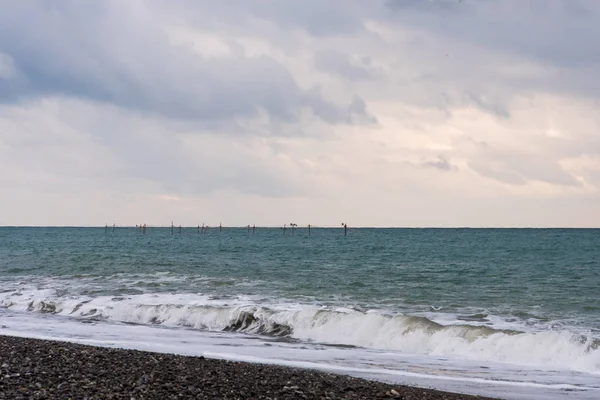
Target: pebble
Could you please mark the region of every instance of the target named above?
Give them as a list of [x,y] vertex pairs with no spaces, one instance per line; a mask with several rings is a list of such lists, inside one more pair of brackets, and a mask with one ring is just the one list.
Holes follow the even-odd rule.
[[167,399],[276,399],[280,400],[301,399],[321,399],[325,400],[356,399],[400,398],[408,400],[484,400],[479,397],[443,392],[434,390],[395,385],[303,369],[297,369],[279,366],[244,363],[212,359],[87,346],[61,342],[21,338],[0,335],[0,364],[2,371],[0,378],[0,400],[37,398],[58,399],[134,399],[138,400]]

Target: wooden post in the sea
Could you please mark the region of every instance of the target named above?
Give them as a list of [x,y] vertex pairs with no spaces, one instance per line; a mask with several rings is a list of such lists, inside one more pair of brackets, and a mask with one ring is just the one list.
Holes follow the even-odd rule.
[[342,225],[344,228],[344,236],[347,236],[347,228],[348,230],[347,225],[346,223],[342,223]]
[[174,224],[172,220],[171,229],[171,235],[175,234],[174,233]]
[[112,231],[113,234],[115,230],[115,225],[117,224],[113,224]]
[[223,232],[222,231],[222,225],[220,222],[219,227],[219,233]]
[[311,236],[311,226],[309,223],[308,228],[308,235]]
[[256,226],[254,224],[252,228],[252,233],[254,234],[256,230]]
[[247,227],[247,231],[249,235],[250,234],[250,230],[251,228],[249,224]]
[[107,234],[108,229],[108,225],[106,222],[105,227],[105,234]]
[[142,233],[145,234],[146,234],[146,227],[147,227],[145,223],[144,224],[142,229]]
[[182,227],[180,224],[179,229],[179,234],[183,233],[182,232]]
[[284,224],[283,229],[283,233],[285,236],[286,232],[286,228],[287,230],[286,224]]

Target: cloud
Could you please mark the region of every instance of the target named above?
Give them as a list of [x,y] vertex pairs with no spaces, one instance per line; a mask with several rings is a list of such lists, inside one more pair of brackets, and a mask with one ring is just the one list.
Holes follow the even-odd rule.
[[357,9],[356,5],[359,3],[354,0],[347,1],[339,0],[334,0],[326,2],[315,0],[310,0],[299,3],[284,3],[275,0],[271,0],[264,3],[257,7],[256,4],[249,7],[250,12],[261,18],[266,18],[281,26],[288,27],[299,27],[312,35],[319,36],[353,34],[362,31],[363,27],[359,12],[364,10],[361,8]]
[[[220,28],[227,24],[231,24],[230,28],[244,30],[255,21],[250,20],[265,21],[285,31],[301,30],[312,36],[323,38],[334,36],[359,34],[364,31],[363,17],[369,14],[368,10],[360,0],[333,0],[325,2],[317,0],[307,0],[300,3],[290,2],[282,2],[275,0],[267,0],[256,2],[250,2],[239,0],[234,1],[235,5],[204,0],[196,1],[187,0],[181,3],[175,12],[180,19],[184,19],[194,24]],[[169,1],[163,0],[158,2],[165,13],[173,13],[173,4]],[[282,37],[272,37],[271,40],[276,41]],[[184,10],[180,8],[182,3],[185,4]],[[255,23],[254,28],[260,30]]]
[[[181,127],[159,118],[140,117],[123,113],[114,107],[79,100],[49,99],[29,106],[12,106],[9,112],[4,108],[0,122],[3,164],[12,166],[2,176],[7,187],[31,181],[31,176],[25,179],[14,171],[21,171],[36,178],[35,184],[39,191],[65,190],[69,183],[78,183],[68,190],[80,193],[99,187],[109,187],[131,195],[141,190],[148,193],[174,193],[178,195],[195,196],[207,195],[216,191],[231,189],[243,194],[256,194],[275,197],[295,195],[305,187],[287,174],[296,166],[276,157],[268,157],[269,148],[252,139],[245,139],[240,143],[233,143],[225,136],[221,139],[183,133]],[[116,130],[112,136],[103,136],[102,132]]]
[[388,0],[387,5],[394,10],[411,10],[426,11],[430,12],[434,11],[444,11],[442,12],[457,10],[459,6],[462,6],[462,0]]
[[[388,7],[395,12],[393,18],[405,25],[416,27],[459,42],[467,42],[483,47],[516,55],[561,67],[573,67],[596,66],[600,63],[600,52],[598,45],[600,41],[600,27],[595,22],[600,13],[598,6],[594,0],[533,0],[477,1],[465,0],[461,2],[449,0],[389,0]],[[439,14],[441,10],[453,12]]]
[[[11,81],[0,81],[0,95],[2,100],[12,102],[47,96],[70,96],[113,104],[142,112],[157,113],[173,118],[192,119],[212,124],[217,123],[233,124],[236,118],[252,118],[264,110],[272,120],[297,121],[299,112],[307,110],[328,124],[348,123],[347,110],[323,98],[318,90],[301,88],[287,69],[270,56],[245,56],[242,47],[233,48],[229,56],[205,59],[186,46],[172,46],[165,31],[165,22],[139,2],[126,5],[118,2],[107,2],[91,8],[73,3],[69,6],[53,7],[32,3],[9,6],[0,18],[3,34],[0,38],[0,46],[13,60],[19,76]],[[15,22],[26,18],[37,28],[24,31]],[[135,25],[128,23],[135,20]]]
[[0,79],[10,79],[14,76],[15,72],[14,62],[11,56],[6,54],[0,53]]
[[506,156],[496,162],[488,160],[484,162],[478,160],[469,163],[469,168],[481,175],[498,181],[503,183],[521,185],[534,181],[544,182],[555,185],[576,186],[580,186],[580,183],[571,175],[566,172],[557,164],[533,159]]
[[315,56],[315,64],[316,68],[326,72],[337,74],[349,80],[358,80],[367,79],[372,76],[368,69],[361,65],[353,63],[348,55],[333,49],[327,49],[318,52]]
[[435,160],[425,161],[421,163],[421,166],[429,168],[433,168],[438,169],[444,171],[449,171],[456,168],[456,167],[452,165],[448,159],[444,156],[439,154]]
[[184,221],[233,224],[274,224],[290,221],[337,225],[342,220],[359,225],[598,225],[600,186],[600,118],[597,112],[600,91],[597,18],[600,8],[596,1],[516,1],[382,0],[369,3],[357,0],[309,1],[296,4],[277,1],[128,1],[107,0],[102,2],[12,2],[0,13],[0,183],[5,190],[0,223],[101,224],[111,220],[167,224],[174,219]]

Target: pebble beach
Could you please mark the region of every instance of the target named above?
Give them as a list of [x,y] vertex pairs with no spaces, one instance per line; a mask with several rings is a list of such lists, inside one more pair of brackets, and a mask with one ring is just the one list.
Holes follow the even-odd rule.
[[235,362],[206,358],[89,346],[63,342],[4,336],[0,336],[0,399],[248,399],[426,399],[435,400],[484,399],[479,397],[390,384],[309,370],[269,365]]

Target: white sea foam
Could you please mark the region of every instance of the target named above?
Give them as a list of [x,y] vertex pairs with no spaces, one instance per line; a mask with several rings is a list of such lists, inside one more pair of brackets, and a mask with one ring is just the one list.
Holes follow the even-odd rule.
[[600,348],[598,340],[586,334],[550,330],[531,332],[510,331],[469,324],[440,324],[425,317],[383,313],[374,311],[360,312],[348,307],[333,309],[289,303],[256,303],[251,298],[214,299],[207,295],[189,294],[147,294],[122,297],[102,296],[96,297],[72,296],[60,296],[50,289],[40,290],[33,289],[0,293],[0,306],[13,310],[46,313],[79,318],[191,328],[213,331],[228,331],[291,337],[312,342],[396,351],[401,353],[453,357],[465,359],[508,363],[558,369],[567,369],[600,374]]
[[482,362],[424,355],[414,355],[369,349],[328,346],[303,342],[275,340],[267,336],[252,336],[236,333],[201,331],[165,327],[160,325],[126,325],[118,323],[104,322],[79,323],[77,319],[27,312],[12,312],[0,308],[0,334],[70,341],[100,346],[127,348],[188,355],[203,355],[207,357],[301,367],[352,375],[401,384],[437,388],[441,390],[507,399],[536,400],[563,399],[566,395],[574,400],[596,400],[600,391],[597,376],[580,372],[561,370],[547,370],[517,365],[488,362],[483,369]]

